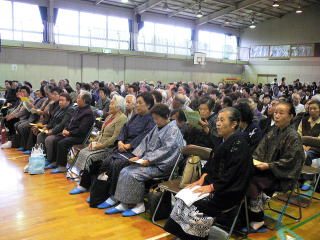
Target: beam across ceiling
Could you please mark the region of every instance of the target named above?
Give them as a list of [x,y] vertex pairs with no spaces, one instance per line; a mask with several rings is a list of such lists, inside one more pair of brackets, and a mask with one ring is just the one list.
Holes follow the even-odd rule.
[[135,13],[137,14],[141,14],[146,11],[154,7],[160,3],[164,1],[165,0],[148,0],[148,1],[140,5],[134,9]]
[[97,0],[95,4],[96,5],[98,5],[104,1],[105,0]]
[[238,4],[234,6],[230,6],[220,10],[212,13],[197,20],[196,19],[196,24],[198,25],[202,25],[220,17],[238,10],[249,7],[260,2],[264,1],[266,0],[245,0],[238,3]]

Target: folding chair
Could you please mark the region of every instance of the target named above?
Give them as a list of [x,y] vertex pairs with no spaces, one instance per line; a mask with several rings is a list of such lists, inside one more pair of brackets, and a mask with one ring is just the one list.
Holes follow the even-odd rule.
[[168,181],[164,182],[163,182],[158,185],[162,193],[159,201],[151,219],[153,224],[154,224],[162,228],[165,226],[158,224],[155,220],[156,215],[163,199],[165,191],[175,194],[181,190],[179,187],[180,182],[180,178],[175,179],[173,180],[175,172],[176,172],[179,162],[180,157],[181,159],[181,155],[185,155],[189,156],[192,155],[196,155],[200,157],[200,158],[204,160],[208,160],[210,158],[210,154],[213,150],[209,148],[200,147],[195,145],[189,145],[185,147],[184,147],[179,155],[168,179]]
[[[320,178],[320,168],[317,168],[309,166],[303,166],[302,173],[303,174],[309,175],[313,175],[314,176],[313,183],[314,183],[312,187],[311,185],[311,189],[309,192],[310,194],[301,193],[299,190],[299,192],[295,192],[300,196],[302,196],[308,199],[307,206],[305,207],[309,207],[312,201],[312,199],[320,200],[320,198],[314,196],[314,194],[319,184]],[[298,187],[299,189],[299,186]]]
[[[277,209],[271,206],[271,201],[267,201],[267,206],[268,208],[264,210],[270,210],[279,214],[280,214],[277,219],[270,218],[276,222],[276,226],[274,228],[272,227],[267,227],[272,230],[277,229],[282,226],[282,222],[283,216],[285,216],[294,220],[298,222],[302,219],[302,208],[299,196],[300,194],[300,190],[298,184],[300,174],[297,174],[297,178],[296,176],[295,182],[290,190],[285,193],[287,194],[284,198],[277,196],[278,195],[272,197],[271,200],[278,200],[284,202],[284,205],[279,209]],[[298,216],[294,216],[286,212],[290,204],[295,206],[298,207]],[[296,188],[298,192],[297,204],[295,204],[291,202],[291,201]]]
[[[69,155],[72,160],[71,161],[68,166],[68,171],[72,172],[72,169],[77,159],[79,152],[83,149],[88,146],[88,142],[91,136],[92,132],[93,129],[95,125],[93,124],[90,129],[83,142],[82,143],[82,144],[73,145],[70,150]],[[73,155],[73,159],[72,157]]]

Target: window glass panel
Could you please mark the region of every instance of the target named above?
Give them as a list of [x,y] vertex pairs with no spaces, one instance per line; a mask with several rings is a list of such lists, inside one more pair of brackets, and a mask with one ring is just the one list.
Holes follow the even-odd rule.
[[161,24],[148,22],[144,22],[144,27],[140,30],[138,38],[138,49],[142,51],[149,51],[162,53],[175,54],[179,54],[188,55],[190,54],[191,40],[191,29],[187,28],[170,25]]
[[105,47],[106,43],[105,44],[106,34],[106,16],[97,14],[87,13],[84,12],[80,12],[80,45],[88,46],[101,47]]
[[206,53],[208,57],[221,59],[225,58],[226,59],[231,59],[235,60],[237,57],[237,41],[236,36],[230,36],[223,34],[205,31],[199,31],[198,51]]
[[13,3],[14,11],[14,29],[16,30],[29,31],[38,32],[42,33],[43,29],[43,26],[40,14],[39,7],[36,5],[29,4],[23,3],[15,2]]
[[80,12],[71,10],[59,9],[56,23],[55,28],[55,39],[57,43],[63,44],[78,45],[79,43],[79,13]]
[[2,28],[3,30],[5,29],[7,30],[12,29],[12,5],[10,1],[6,1],[0,0],[0,30],[2,34]]

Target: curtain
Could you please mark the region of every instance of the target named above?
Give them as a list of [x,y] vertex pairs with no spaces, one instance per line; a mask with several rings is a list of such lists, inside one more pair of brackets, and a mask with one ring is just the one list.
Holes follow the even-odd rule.
[[43,27],[43,43],[49,43],[48,25],[48,14],[47,10],[48,8],[43,6],[39,6],[39,9],[42,21]]
[[[43,27],[43,43],[49,43],[49,39],[48,22],[49,22],[48,17],[48,7],[40,6],[39,5],[39,9],[42,21]],[[53,11],[53,16],[54,26],[56,23],[58,12],[58,8],[54,8]]]

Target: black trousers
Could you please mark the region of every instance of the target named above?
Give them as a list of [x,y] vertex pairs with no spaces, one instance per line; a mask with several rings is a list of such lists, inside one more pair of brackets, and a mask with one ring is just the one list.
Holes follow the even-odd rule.
[[15,133],[15,126],[14,126],[18,121],[19,123],[19,119],[18,118],[14,118],[10,120],[4,120],[5,127],[6,126],[9,130],[9,136],[13,136]]
[[83,138],[75,137],[65,137],[61,136],[61,139],[57,141],[57,154],[56,158],[57,166],[64,167],[66,167],[67,163],[67,155],[70,149],[73,145],[80,144],[83,142]]

